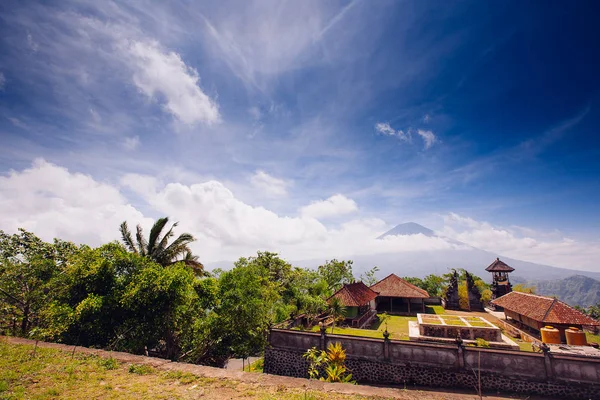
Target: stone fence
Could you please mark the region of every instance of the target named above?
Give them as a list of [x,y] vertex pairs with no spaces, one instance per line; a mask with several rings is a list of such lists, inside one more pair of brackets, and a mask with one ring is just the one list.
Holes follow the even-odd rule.
[[572,398],[583,399],[600,398],[600,357],[573,356],[548,352],[538,353],[470,347],[466,347],[461,344],[452,345],[379,339],[327,334],[324,330],[319,333],[272,329],[269,334],[269,345],[265,351],[264,373],[298,377],[307,377],[308,362],[301,356],[312,347],[324,349],[331,343],[340,342],[347,353],[347,365],[357,383],[431,386],[436,387],[457,387],[476,390],[480,378],[482,390],[525,393],[562,398]]

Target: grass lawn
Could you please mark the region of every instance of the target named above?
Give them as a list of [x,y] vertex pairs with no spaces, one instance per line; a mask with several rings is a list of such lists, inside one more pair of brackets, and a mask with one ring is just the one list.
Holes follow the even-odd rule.
[[[409,321],[416,321],[417,317],[399,316],[390,316],[389,320],[387,321],[388,331],[391,335],[390,338],[396,340],[409,340],[408,329],[408,325]],[[381,324],[377,320],[370,329],[342,328],[334,327],[334,334],[357,336],[376,338],[382,339],[385,328],[385,324]],[[318,331],[320,327],[316,326],[311,330]],[[326,333],[331,333],[331,328],[329,327]]]
[[596,335],[589,333],[586,332],[586,336],[588,343],[596,343],[600,344],[600,335]]
[[446,313],[445,309],[441,306],[439,305],[435,305],[437,306],[426,306],[426,313],[429,314],[444,314]]
[[515,343],[519,345],[520,350],[523,351],[533,352],[532,343],[519,340],[513,338],[512,340],[516,342]]
[[159,399],[256,399],[260,400],[281,399],[291,400],[344,399],[367,399],[368,397],[327,392],[277,385],[269,386],[254,382],[245,382],[233,379],[204,377],[176,370],[168,371],[153,368],[147,365],[123,363],[111,358],[107,359],[88,354],[76,353],[72,359],[70,352],[64,352],[56,349],[38,348],[36,356],[32,356],[34,346],[10,344],[0,341],[0,399],[35,399],[39,400],[54,399],[122,399],[126,400]]

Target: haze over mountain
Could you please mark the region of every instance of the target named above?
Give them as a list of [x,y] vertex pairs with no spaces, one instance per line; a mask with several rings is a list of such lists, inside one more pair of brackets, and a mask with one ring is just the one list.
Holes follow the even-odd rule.
[[[445,250],[439,248],[428,250],[400,251],[366,255],[357,255],[353,257],[355,277],[374,266],[379,266],[378,276],[383,277],[391,273],[403,276],[423,277],[429,274],[443,274],[454,268],[464,268],[486,280],[491,280],[490,274],[484,270],[498,257],[515,269],[510,278],[517,282],[537,282],[541,280],[557,280],[566,278],[576,275],[582,275],[595,279],[600,279],[600,272],[582,271],[556,267],[519,260],[474,247],[453,239],[438,234],[428,228],[413,222],[406,222],[398,225],[378,237],[379,240],[392,239],[398,236],[423,236],[445,241],[449,244]],[[325,261],[312,259],[294,262],[294,264],[306,267],[316,267]]]

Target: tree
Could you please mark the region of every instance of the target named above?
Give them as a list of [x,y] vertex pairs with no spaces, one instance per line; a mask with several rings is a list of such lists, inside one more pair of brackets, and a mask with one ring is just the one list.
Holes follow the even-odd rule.
[[271,270],[266,268],[261,258],[241,259],[237,262],[232,270],[223,273],[219,279],[219,301],[214,310],[214,315],[212,331],[221,334],[221,340],[219,344],[225,354],[245,358],[262,350],[266,344],[266,340],[268,328],[274,317],[274,309],[280,298],[280,284],[271,280]]
[[513,286],[513,291],[520,292],[524,293],[535,294],[536,290],[535,286],[527,286],[524,284],[520,283]]
[[351,260],[345,261],[344,260],[340,261],[333,259],[318,267],[318,271],[321,276],[327,283],[331,295],[332,294],[346,283],[350,283],[355,280],[352,271],[352,266],[353,262]]
[[367,286],[371,286],[375,284],[378,280],[376,276],[376,274],[379,270],[378,266],[374,266],[373,268],[365,272],[360,278]]
[[196,240],[191,234],[187,233],[181,234],[169,244],[169,241],[174,235],[173,229],[179,224],[176,221],[167,232],[162,234],[167,225],[170,218],[164,216],[156,221],[151,229],[150,234],[147,240],[144,236],[141,226],[137,225],[135,242],[126,221],[121,224],[119,229],[121,234],[123,243],[130,252],[148,257],[160,265],[164,267],[168,266],[180,261],[191,267],[198,275],[204,275],[204,266],[198,261],[198,257],[192,254],[189,245]]
[[329,300],[329,306],[328,310],[333,319],[332,324],[332,334],[334,333],[335,323],[336,320],[344,316],[346,312],[346,308],[338,297],[334,297]]
[[14,335],[24,336],[39,323],[40,313],[53,294],[51,283],[52,279],[61,272],[67,259],[77,252],[78,248],[74,244],[55,239],[53,243],[47,243],[28,231],[20,229],[18,234],[9,235],[0,230],[0,308],[2,312],[0,316],[0,330],[10,331]]

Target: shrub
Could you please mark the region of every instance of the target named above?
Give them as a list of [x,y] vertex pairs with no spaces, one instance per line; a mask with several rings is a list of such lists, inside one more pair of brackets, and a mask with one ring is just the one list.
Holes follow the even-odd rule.
[[[328,382],[355,383],[352,379],[352,374],[347,369],[345,365],[346,355],[345,351],[340,343],[329,344],[327,351],[320,351],[313,347],[302,356],[309,361],[309,367],[308,371],[310,379],[317,379]],[[326,375],[321,377],[321,367]]]

